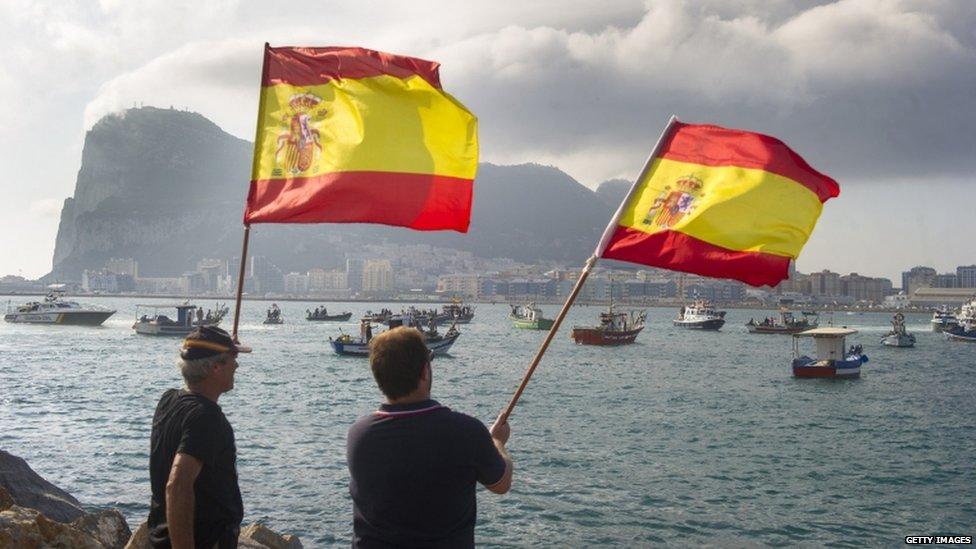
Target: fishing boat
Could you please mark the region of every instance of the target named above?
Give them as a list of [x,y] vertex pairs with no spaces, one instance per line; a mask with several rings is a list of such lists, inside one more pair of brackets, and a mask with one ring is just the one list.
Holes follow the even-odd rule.
[[807,311],[802,312],[800,317],[794,316],[792,312],[787,309],[781,309],[779,318],[772,317],[768,317],[757,323],[753,318],[746,324],[749,333],[768,334],[796,334],[814,328],[818,327],[818,316],[815,312]]
[[[328,341],[337,355],[368,357],[369,353],[368,343],[371,338],[361,333],[359,337],[355,337],[348,334],[343,334],[334,339],[330,337]],[[435,329],[420,332],[424,335],[426,347],[436,355],[442,355],[447,354],[460,335],[460,331],[453,325],[445,333],[441,334]]]
[[313,310],[306,310],[306,321],[347,321],[351,318],[352,314],[351,312],[345,312],[334,315],[328,315],[326,307],[322,306],[323,307],[317,307]]
[[972,323],[969,322],[957,325],[946,329],[943,333],[947,341],[954,341],[961,342],[976,343],[976,322]]
[[436,316],[437,322],[455,321],[459,324],[465,324],[470,323],[474,316],[475,307],[463,304],[462,300],[457,297],[453,297],[451,303],[444,305],[441,313]]
[[545,318],[541,309],[537,307],[534,302],[527,305],[519,306],[513,306],[509,318],[517,329],[548,330],[552,328],[554,320]]
[[[227,307],[218,304],[215,310],[204,313],[202,309],[193,304],[187,302],[178,304],[136,304],[136,319],[132,327],[137,334],[156,336],[185,336],[198,327],[205,326],[217,326],[228,311]],[[161,312],[167,309],[175,309],[176,313],[175,318]]]
[[914,347],[916,340],[915,336],[907,331],[904,324],[904,315],[899,312],[894,315],[891,322],[892,326],[892,330],[883,336],[881,340],[881,344],[886,346],[903,348]]
[[615,312],[613,305],[613,280],[610,276],[610,291],[607,311],[600,313],[600,324],[596,326],[573,326],[570,336],[577,344],[586,345],[613,346],[617,345],[632,344],[645,325],[646,311]]
[[956,315],[957,322],[960,326],[964,326],[968,324],[976,324],[976,296],[969,301],[962,304],[959,311]]
[[361,320],[371,322],[369,323],[383,324],[387,323],[389,319],[393,314],[391,310],[385,308],[378,312],[375,313],[370,310],[366,311]]
[[933,312],[933,316],[931,322],[933,332],[937,333],[942,332],[948,328],[958,325],[958,320],[954,312],[949,309],[947,305],[942,305]]
[[[793,334],[793,349],[792,372],[794,377],[803,378],[856,378],[860,376],[861,365],[867,362],[868,358],[859,344],[846,350],[845,336],[856,334],[856,330],[843,327],[821,327]],[[799,343],[802,338],[813,338],[816,345],[816,356],[812,357],[800,354]]]
[[717,331],[726,323],[724,318],[726,311],[716,311],[708,301],[699,299],[694,301],[692,305],[681,307],[678,317],[673,320],[673,326],[688,329],[711,330]]
[[117,311],[96,305],[85,305],[72,301],[63,300],[63,292],[50,292],[41,302],[31,302],[15,307],[8,305],[4,320],[13,323],[49,324],[66,325],[99,326]]
[[283,324],[284,320],[280,308],[276,304],[272,304],[272,305],[267,311],[265,319],[262,324],[271,325]]

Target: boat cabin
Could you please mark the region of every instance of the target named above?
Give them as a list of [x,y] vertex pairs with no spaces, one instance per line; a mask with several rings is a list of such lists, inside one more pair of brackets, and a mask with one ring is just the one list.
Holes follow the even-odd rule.
[[793,358],[800,358],[799,347],[799,342],[801,338],[809,337],[814,339],[816,346],[816,360],[821,361],[830,361],[845,360],[847,355],[846,336],[856,334],[857,330],[841,327],[823,327],[804,331],[793,335]]

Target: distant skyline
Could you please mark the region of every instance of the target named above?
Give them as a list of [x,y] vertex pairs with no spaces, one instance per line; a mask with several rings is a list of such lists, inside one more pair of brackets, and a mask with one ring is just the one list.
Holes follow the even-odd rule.
[[706,0],[691,2],[648,0],[497,2],[376,2],[332,5],[309,1],[292,1],[286,11],[258,1],[12,1],[1,4],[3,56],[0,60],[0,160],[7,173],[0,187],[0,273],[35,278],[49,271],[61,204],[73,192],[86,130],[103,115],[140,104],[196,110],[239,138],[253,139],[262,45],[357,45],[440,61],[443,86],[480,117],[482,160],[502,164],[534,162],[556,166],[591,188],[610,178],[634,178],[671,113],[685,121],[712,123],[769,133],[787,141],[815,167],[840,181],[842,196],[827,203],[818,226],[796,265],[803,272],[825,269],[891,278],[897,287],[901,271],[924,264],[943,272],[976,262],[976,243],[968,236],[976,198],[976,3],[964,0],[924,2],[885,0],[798,1]]

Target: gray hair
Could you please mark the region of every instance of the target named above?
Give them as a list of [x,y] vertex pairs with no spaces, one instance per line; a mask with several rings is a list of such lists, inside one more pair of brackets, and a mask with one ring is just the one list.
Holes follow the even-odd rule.
[[188,385],[200,382],[204,380],[211,374],[214,364],[228,362],[232,357],[230,353],[222,353],[209,357],[197,359],[181,359],[178,363],[182,376]]

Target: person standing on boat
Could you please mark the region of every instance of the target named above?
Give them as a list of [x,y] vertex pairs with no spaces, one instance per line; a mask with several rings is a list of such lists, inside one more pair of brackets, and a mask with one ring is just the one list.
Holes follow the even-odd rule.
[[508,492],[512,484],[513,465],[505,447],[511,430],[507,423],[493,425],[490,431],[478,419],[453,411],[431,399],[432,376],[431,355],[419,330],[401,326],[379,334],[370,343],[370,366],[375,380],[386,400],[377,411],[362,417],[350,428],[347,438],[347,462],[351,477],[349,490],[353,501],[353,547],[474,547],[474,529],[476,521],[476,485],[480,483],[497,495]]
[[236,467],[236,448],[233,430],[217,402],[220,395],[233,389],[238,354],[252,350],[234,342],[225,330],[202,325],[184,339],[179,365],[187,390],[169,389],[162,395],[153,417],[150,462],[151,500],[148,522],[150,546],[157,548],[187,549],[196,547],[217,548],[236,548],[243,508]]

